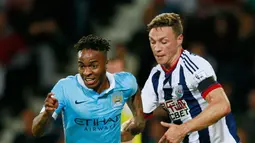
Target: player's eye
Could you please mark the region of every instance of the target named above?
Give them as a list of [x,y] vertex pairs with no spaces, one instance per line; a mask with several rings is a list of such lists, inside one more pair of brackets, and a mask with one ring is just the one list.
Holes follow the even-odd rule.
[[155,41],[151,40],[150,39],[150,44],[152,44],[152,45],[156,43]]
[[99,66],[95,64],[94,64],[90,66],[92,69],[95,69]]
[[167,44],[167,41],[163,41],[160,43],[164,44]]
[[78,67],[80,68],[84,68],[85,66],[83,64],[79,64]]

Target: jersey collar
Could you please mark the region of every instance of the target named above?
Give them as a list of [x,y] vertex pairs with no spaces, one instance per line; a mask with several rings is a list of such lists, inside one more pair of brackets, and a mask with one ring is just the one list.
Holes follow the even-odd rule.
[[176,61],[173,66],[168,69],[166,68],[162,65],[161,66],[161,67],[166,74],[167,74],[173,71],[177,65],[179,61],[180,57],[182,54],[184,50],[182,47],[181,50],[180,55],[179,55],[177,60]]

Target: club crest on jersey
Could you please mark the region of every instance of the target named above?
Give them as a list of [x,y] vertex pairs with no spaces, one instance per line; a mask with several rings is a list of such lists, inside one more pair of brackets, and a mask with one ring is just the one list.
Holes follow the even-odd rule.
[[123,93],[119,91],[120,92],[117,92],[113,93],[112,98],[112,106],[114,107],[118,107],[123,105]]
[[179,85],[175,87],[174,90],[175,94],[179,100],[183,95],[184,93],[183,89],[183,86],[181,85]]

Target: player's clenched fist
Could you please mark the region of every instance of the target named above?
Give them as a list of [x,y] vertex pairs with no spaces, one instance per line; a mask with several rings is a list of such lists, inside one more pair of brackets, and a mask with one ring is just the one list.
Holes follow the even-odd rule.
[[132,135],[131,132],[132,129],[135,125],[133,118],[131,119],[130,119],[124,122],[121,126],[121,140],[122,142],[126,142],[131,140],[133,139],[135,135]]
[[48,94],[44,102],[46,103],[44,103],[45,107],[45,111],[50,114],[51,114],[57,109],[58,105],[58,100],[54,97],[54,93],[48,93]]

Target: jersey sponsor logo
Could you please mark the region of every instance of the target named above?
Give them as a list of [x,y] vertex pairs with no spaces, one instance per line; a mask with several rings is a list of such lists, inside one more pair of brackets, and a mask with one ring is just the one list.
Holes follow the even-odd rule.
[[79,101],[75,100],[75,104],[80,104],[85,102],[87,101]]
[[117,91],[119,92],[116,92],[112,94],[112,99],[111,97],[112,101],[112,106],[115,107],[121,107],[123,104],[123,93],[121,91]]
[[181,119],[181,118],[189,115],[190,114],[189,112],[189,108],[185,100],[181,99],[177,99],[179,100],[168,100],[163,103],[161,103],[161,106],[169,112],[169,116],[172,121]]
[[119,125],[120,126],[121,113],[117,115],[112,117],[106,118],[94,118],[90,119],[80,118],[75,118],[74,121],[76,124],[76,125],[80,126],[84,128],[84,131],[89,131],[91,132],[100,131],[113,129],[117,126]]

